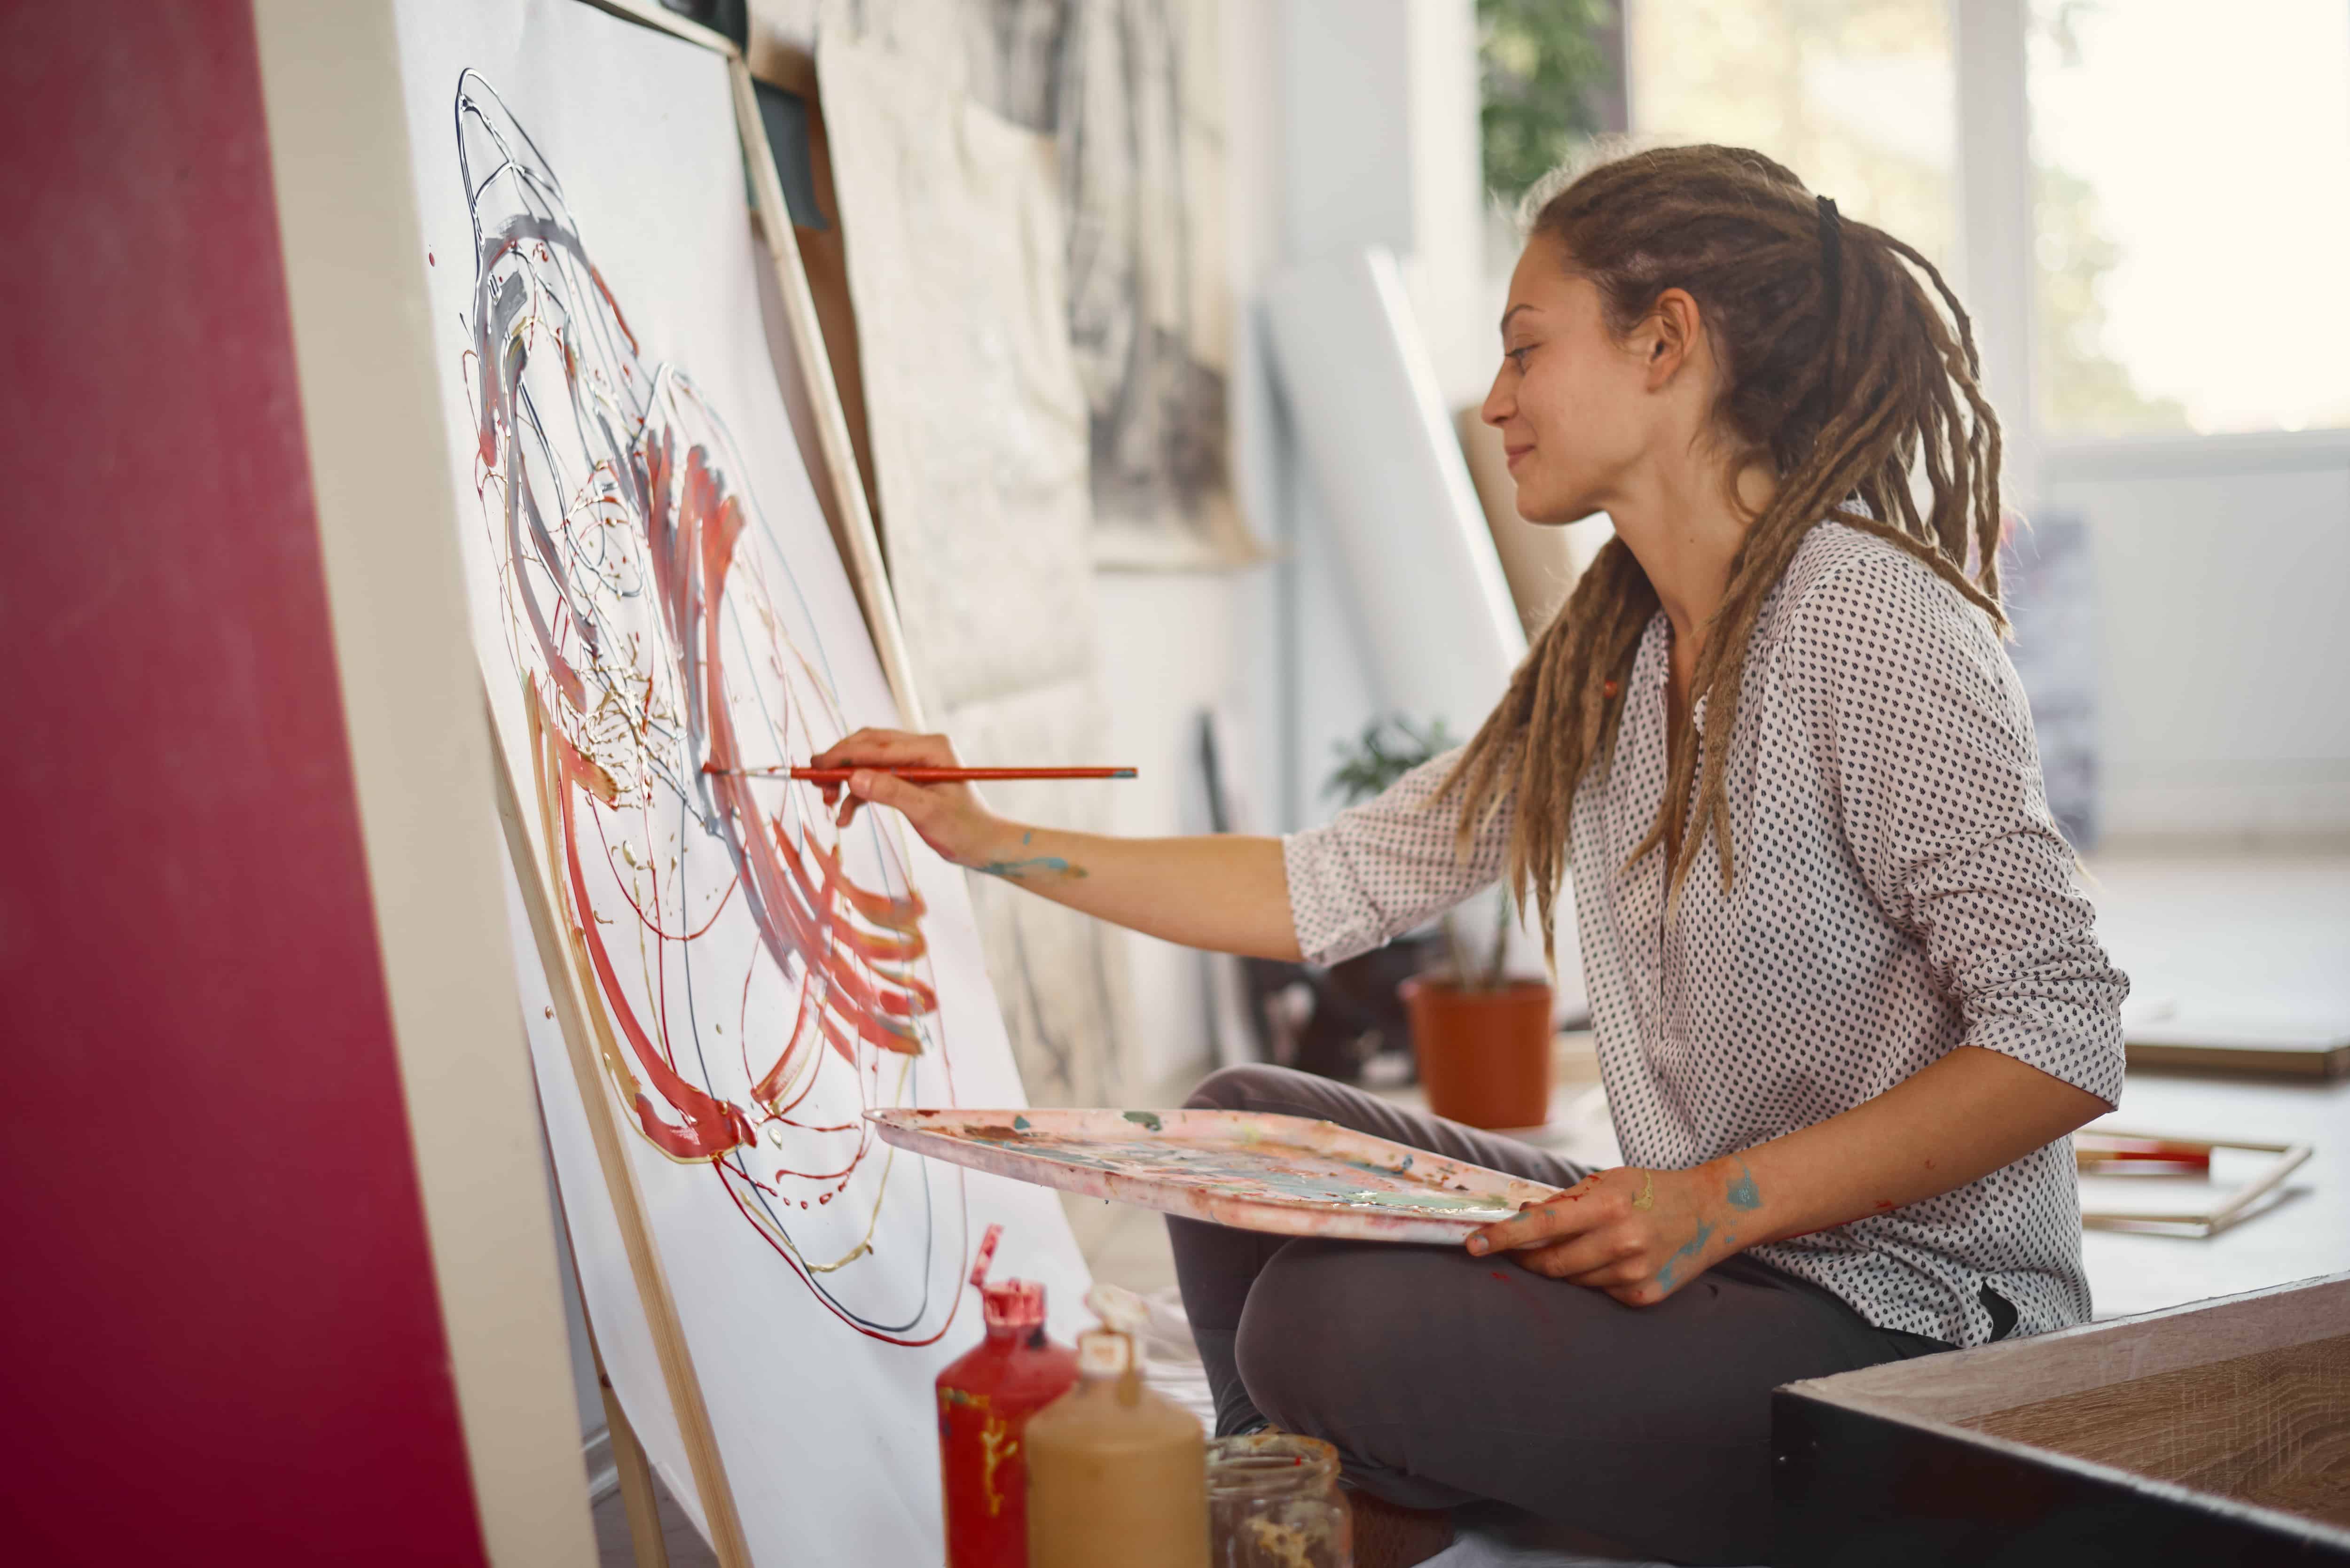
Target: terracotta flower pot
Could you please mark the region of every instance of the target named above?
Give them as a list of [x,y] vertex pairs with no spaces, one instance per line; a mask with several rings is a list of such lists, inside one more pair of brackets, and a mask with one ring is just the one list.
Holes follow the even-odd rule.
[[1421,1083],[1432,1111],[1449,1119],[1484,1128],[1536,1127],[1547,1121],[1552,1079],[1552,989],[1545,981],[1513,979],[1493,992],[1462,990],[1448,979],[1425,976],[1405,981],[1399,989],[1410,1024]]

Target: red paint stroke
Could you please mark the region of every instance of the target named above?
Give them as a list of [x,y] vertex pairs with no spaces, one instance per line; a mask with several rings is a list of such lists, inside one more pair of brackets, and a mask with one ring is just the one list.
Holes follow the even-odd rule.
[[[577,922],[605,1001],[652,1086],[686,1121],[682,1128],[664,1121],[641,1090],[633,1105],[644,1135],[673,1158],[708,1160],[755,1137],[744,1112],[707,1094],[681,1076],[663,1054],[655,1049],[629,1003],[602,939],[584,878],[574,813],[576,789],[560,789],[558,798],[565,857],[575,908],[585,918]],[[586,759],[554,727],[542,732],[554,753],[560,782],[592,792]]]

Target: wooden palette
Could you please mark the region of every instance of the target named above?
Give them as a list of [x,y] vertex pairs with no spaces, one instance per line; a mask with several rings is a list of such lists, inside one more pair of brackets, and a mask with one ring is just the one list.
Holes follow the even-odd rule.
[[1454,1244],[1480,1227],[1514,1215],[1522,1202],[1549,1198],[1558,1189],[1310,1118],[1232,1111],[1075,1109],[983,1110],[891,1108],[866,1113],[885,1141],[928,1156],[1022,1180],[1247,1230],[1320,1238]]

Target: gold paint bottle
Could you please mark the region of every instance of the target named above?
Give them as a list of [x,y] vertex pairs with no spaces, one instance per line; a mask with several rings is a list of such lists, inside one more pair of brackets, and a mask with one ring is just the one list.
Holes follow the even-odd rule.
[[1196,1417],[1143,1386],[1132,1340],[1118,1331],[1094,1329],[1079,1336],[1076,1386],[1032,1417],[1027,1427],[1030,1568],[1206,1568],[1209,1557],[1204,1432]]

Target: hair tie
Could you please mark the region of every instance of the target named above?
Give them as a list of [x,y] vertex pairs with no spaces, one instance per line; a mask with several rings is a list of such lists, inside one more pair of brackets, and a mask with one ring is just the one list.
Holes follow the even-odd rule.
[[1843,280],[1840,215],[1834,199],[1823,195],[1816,197],[1824,296],[1822,348],[1829,361],[1829,390],[1832,409],[1835,390],[1834,371]]
[[1826,315],[1831,329],[1839,313],[1842,278],[1841,232],[1840,215],[1834,200],[1824,195],[1816,198]]

